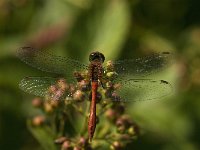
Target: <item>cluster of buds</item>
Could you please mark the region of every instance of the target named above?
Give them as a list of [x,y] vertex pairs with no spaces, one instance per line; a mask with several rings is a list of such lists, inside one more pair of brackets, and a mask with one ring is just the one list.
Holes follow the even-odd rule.
[[64,102],[56,100],[50,100],[52,101],[48,100],[45,100],[39,97],[37,97],[32,100],[32,104],[35,108],[39,108],[40,109],[46,113],[48,114],[52,113],[58,108],[62,105],[60,104]]
[[[89,91],[90,91],[91,87],[90,88],[90,83],[89,81],[85,79],[80,75],[80,78],[77,79],[78,81],[76,85],[72,84],[68,84],[65,79],[58,79],[55,84],[50,86],[46,95],[46,99],[56,101],[54,100],[61,101],[63,100],[68,103],[71,99],[74,102],[83,102],[81,101],[85,100],[85,96],[84,92]],[[78,75],[78,71],[77,74],[75,75]]]
[[122,134],[126,134],[130,136],[131,139],[133,136],[137,136],[139,133],[138,126],[132,121],[128,115],[123,115],[119,117],[116,122],[117,130],[118,132]]
[[70,139],[66,137],[61,137],[57,138],[54,142],[56,144],[60,146],[61,150],[81,150],[83,149],[88,150],[92,150],[91,146],[86,138],[82,137],[78,137],[77,139],[73,141]]
[[116,130],[116,131],[113,135],[112,133],[111,139],[113,142],[111,146],[111,149],[116,150],[120,150],[124,148],[128,142],[130,142],[134,139],[139,135],[139,128],[137,124],[131,119],[131,117],[126,114],[125,113],[125,107],[123,103],[114,103],[105,113],[105,115],[109,122],[111,122],[113,126]]
[[56,84],[50,86],[48,90],[48,92],[46,96],[47,99],[52,100],[61,100],[59,99],[63,98],[64,94],[65,96],[67,91],[74,92],[70,90],[74,89],[72,88],[71,88],[69,84],[68,85],[65,79],[58,79],[58,82],[57,80]]
[[[101,87],[98,88],[96,100],[97,104],[97,119],[96,123],[98,123],[96,131],[92,142],[88,141],[87,129],[88,115],[88,110],[85,109],[86,104],[90,105],[90,101],[83,101],[87,99],[90,100],[91,98],[91,85],[90,81],[87,77],[87,72],[75,72],[74,76],[77,80],[77,84],[68,84],[65,79],[62,78],[57,80],[54,84],[50,86],[47,92],[47,96],[43,99],[39,98],[35,98],[32,102],[33,106],[40,109],[44,112],[44,116],[37,116],[32,119],[32,125],[42,127],[42,125],[50,126],[56,126],[55,135],[56,138],[54,142],[62,150],[90,150],[95,149],[100,146],[102,141],[109,144],[111,149],[116,150],[120,150],[124,148],[128,142],[131,142],[134,138],[138,136],[139,132],[139,128],[129,116],[125,112],[125,105],[118,95],[114,92],[122,85],[112,82],[117,74],[114,71],[114,67],[111,61],[107,62],[106,76],[106,80]],[[75,133],[70,136],[68,128],[72,126],[76,126],[75,120],[69,118],[78,116],[78,114],[80,118],[80,111],[84,118],[86,124],[83,124],[84,128],[83,131],[77,131],[81,134]],[[108,126],[107,131],[102,133],[98,128],[103,128],[105,127]],[[56,120],[51,119],[56,117]],[[78,122],[81,124],[83,122]]]

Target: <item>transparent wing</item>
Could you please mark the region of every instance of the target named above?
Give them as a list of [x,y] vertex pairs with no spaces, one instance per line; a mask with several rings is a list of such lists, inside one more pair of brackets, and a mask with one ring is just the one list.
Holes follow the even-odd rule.
[[130,75],[135,77],[139,77],[149,75],[159,71],[165,67],[172,62],[172,54],[169,52],[163,52],[161,53],[156,53],[152,55],[141,58],[135,59],[125,60],[121,60],[114,62],[115,71],[120,75],[118,76],[123,76]]
[[171,84],[166,81],[162,80],[144,79],[131,79],[127,80],[123,80],[123,82],[119,82],[121,85],[119,89],[115,91],[113,99],[115,101],[119,100],[122,101],[135,101],[154,100],[158,100],[172,93],[172,88]]
[[87,69],[87,65],[85,65],[76,60],[69,59],[64,57],[57,56],[44,52],[46,51],[37,50],[31,47],[21,47],[17,52],[17,57],[18,57],[24,62],[31,66],[39,69],[43,71],[59,74],[62,74],[66,76],[68,81],[68,77],[71,80],[73,77],[73,72]]
[[21,89],[26,92],[37,96],[45,97],[48,93],[48,91],[51,85],[55,85],[58,80],[58,78],[44,77],[24,77],[26,78],[22,79],[19,85],[20,89]]

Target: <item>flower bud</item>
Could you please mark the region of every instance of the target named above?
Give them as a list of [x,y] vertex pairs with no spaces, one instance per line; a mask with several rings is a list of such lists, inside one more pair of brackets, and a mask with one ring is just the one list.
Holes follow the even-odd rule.
[[82,81],[78,82],[79,89],[81,89],[83,91],[89,91],[91,88],[90,84],[88,80],[80,80]]
[[83,147],[87,144],[87,140],[83,137],[80,137],[79,142],[78,140],[78,144],[82,147]]
[[70,84],[69,87],[69,93],[74,93],[76,89],[74,85],[72,84]]
[[121,134],[124,134],[126,130],[126,127],[123,125],[117,127],[117,132]]
[[67,140],[62,144],[62,146],[61,150],[71,150],[72,149],[71,144],[71,142]]
[[32,100],[32,104],[35,108],[36,106],[37,108],[42,106],[43,102],[41,98],[37,97]]
[[32,119],[32,123],[34,126],[38,126],[42,125],[45,121],[45,120],[44,116],[37,116]]
[[120,126],[124,125],[125,127],[129,127],[132,123],[131,119],[128,117],[130,116],[124,115],[119,118],[118,119],[116,122],[117,127],[118,126]]
[[121,97],[115,92],[113,92],[111,97],[113,101],[121,101]]
[[104,98],[102,102],[101,103],[102,108],[104,108],[109,104],[109,100],[105,98]]
[[78,102],[82,102],[84,99],[84,95],[82,91],[81,90],[77,90],[73,95],[73,99]]
[[114,71],[114,66],[113,61],[110,60],[106,62],[106,67],[107,71]]
[[110,88],[109,89],[113,88],[113,83],[111,81],[107,81],[109,82],[106,82],[106,88]]
[[59,100],[60,100],[63,95],[64,95],[64,90],[63,92],[60,88],[59,90],[57,90],[55,94],[53,96],[52,100],[56,100],[54,101]]
[[52,100],[51,99],[50,104],[53,108],[57,108],[59,105],[61,101],[56,100]]
[[109,108],[105,113],[105,115],[109,120],[114,121],[115,120],[117,116],[116,117],[116,113],[113,109]]
[[68,139],[65,137],[60,137],[54,141],[54,143],[59,144],[65,143],[64,142]]
[[75,150],[81,150],[81,148],[77,146],[76,146],[72,149]]
[[115,141],[115,143],[114,141],[110,148],[113,150],[122,150],[123,146],[119,141]]
[[59,79],[57,82],[58,88],[63,91],[65,91],[69,89],[69,85],[67,83],[65,79]]
[[122,116],[119,118],[118,118],[116,122],[117,130],[119,133],[123,133],[128,130],[128,129],[130,126],[130,119],[125,115],[123,116]]
[[106,75],[108,78],[112,80],[116,78],[118,74],[115,72],[107,72]]
[[54,109],[53,108],[51,104],[47,101],[44,103],[44,108],[45,112],[50,113],[52,113]]
[[51,85],[48,90],[50,94],[53,94],[58,90],[56,86],[55,85]]
[[131,135],[135,135],[135,133],[136,135],[135,130],[133,126],[132,126],[128,128],[128,134]]
[[125,123],[124,121],[121,117],[117,119],[116,124],[117,127],[123,126]]

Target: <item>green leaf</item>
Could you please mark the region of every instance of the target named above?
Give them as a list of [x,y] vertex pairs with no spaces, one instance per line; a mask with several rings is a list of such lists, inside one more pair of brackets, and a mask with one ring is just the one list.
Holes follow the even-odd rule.
[[35,137],[45,150],[57,150],[57,148],[55,144],[54,143],[54,136],[51,130],[46,126],[45,125],[40,127],[34,127],[31,125],[31,121],[29,120],[28,119],[27,124],[28,128],[34,137]]
[[100,51],[105,54],[106,58],[110,59],[116,57],[120,52],[123,44],[126,38],[127,33],[130,22],[130,14],[127,2],[125,1],[98,1],[93,2],[93,5],[89,9],[81,11],[71,32],[70,37],[66,46],[69,51],[76,56],[78,55],[82,57],[81,59],[88,60],[88,54],[92,51]]
[[116,58],[117,54],[121,51],[122,46],[125,40],[128,29],[130,23],[129,21],[130,17],[128,5],[125,1],[112,1],[106,5],[104,11],[103,13],[102,11],[102,17],[100,21],[99,19],[99,24],[97,24],[97,28],[96,30],[95,37],[92,42],[91,40],[91,44],[89,47],[90,51],[95,49],[100,50],[110,59]]

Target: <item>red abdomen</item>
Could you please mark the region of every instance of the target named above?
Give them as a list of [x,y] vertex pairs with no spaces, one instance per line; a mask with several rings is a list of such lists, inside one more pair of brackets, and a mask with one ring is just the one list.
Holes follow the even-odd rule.
[[92,99],[90,107],[90,113],[88,123],[88,128],[89,140],[91,141],[93,137],[95,131],[96,125],[96,97],[98,85],[98,81],[93,81],[92,84]]

